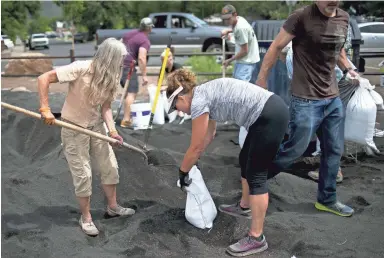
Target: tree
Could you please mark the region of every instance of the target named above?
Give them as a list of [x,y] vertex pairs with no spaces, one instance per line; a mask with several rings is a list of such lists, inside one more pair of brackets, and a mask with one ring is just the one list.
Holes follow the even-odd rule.
[[8,35],[14,42],[19,35],[22,38],[26,38],[28,31],[28,26],[25,25],[28,24],[28,19],[29,15],[32,19],[38,19],[41,6],[40,1],[2,1],[1,6],[1,15],[2,13],[1,21],[1,25],[2,33]]
[[52,29],[52,22],[53,20],[57,20],[57,18],[52,18],[52,19],[40,16],[36,19],[31,20],[28,25],[28,32],[29,34],[36,33],[44,33],[47,31],[51,31]]

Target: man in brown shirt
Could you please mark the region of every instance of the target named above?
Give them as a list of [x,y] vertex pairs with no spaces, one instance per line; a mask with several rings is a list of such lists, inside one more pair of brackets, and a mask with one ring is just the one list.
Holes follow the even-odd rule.
[[315,132],[320,140],[322,151],[318,187],[317,201],[314,206],[319,210],[331,212],[340,216],[352,216],[354,210],[338,201],[336,195],[336,179],[344,144],[344,125],[345,111],[339,95],[336,78],[335,69],[336,63],[345,73],[349,72],[353,76],[357,75],[350,66],[343,47],[346,40],[348,27],[349,15],[338,7],[339,1],[316,1],[315,3],[297,10],[290,15],[272,44],[264,58],[256,84],[266,88],[266,83],[269,71],[276,61],[282,49],[292,40],[293,56],[293,75],[291,85],[292,97],[290,108],[289,138],[282,146],[270,171],[269,179],[289,166],[304,153]]

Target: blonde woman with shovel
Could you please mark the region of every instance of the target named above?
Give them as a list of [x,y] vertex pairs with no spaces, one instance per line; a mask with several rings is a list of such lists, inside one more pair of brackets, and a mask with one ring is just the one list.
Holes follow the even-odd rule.
[[[45,73],[38,78],[38,88],[40,99],[40,113],[46,124],[54,124],[55,118],[49,107],[48,97],[49,85],[56,82],[69,83],[68,93],[62,111],[62,120],[93,131],[106,135],[105,123],[109,131],[109,136],[120,141],[117,145],[122,144],[123,140],[115,128],[111,107],[111,103],[114,99],[119,86],[124,57],[128,54],[123,43],[113,38],[108,38],[101,44],[92,60],[76,61],[68,65],[60,67]],[[132,209],[121,207],[116,200],[116,186],[119,182],[118,165],[115,155],[109,143],[63,127],[61,134],[64,152],[72,175],[75,192],[82,214],[79,221],[82,230],[88,235],[98,235],[99,231],[93,222],[90,212],[90,199],[92,192],[92,169],[99,171],[101,175],[101,181],[108,203],[106,210],[109,216],[121,216],[132,215],[136,212]],[[94,166],[91,168],[91,159]]]

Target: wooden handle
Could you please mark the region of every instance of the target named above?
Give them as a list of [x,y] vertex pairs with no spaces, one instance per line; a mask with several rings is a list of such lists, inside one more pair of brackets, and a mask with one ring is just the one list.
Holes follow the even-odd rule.
[[[118,143],[118,140],[115,139],[102,134],[68,123],[55,119],[55,121],[54,125],[55,125],[76,131],[108,142],[111,143]],[[1,101],[1,106],[14,111],[22,113],[40,120],[42,119],[40,114],[12,105],[2,102]],[[126,143],[123,143],[122,147],[123,146],[131,150],[138,152],[145,157],[146,161],[147,160],[147,156],[143,151],[136,147],[130,145]]]
[[[224,63],[225,59],[225,37],[222,37],[222,63]],[[222,65],[222,77],[225,78],[225,73],[226,71],[224,65]]]

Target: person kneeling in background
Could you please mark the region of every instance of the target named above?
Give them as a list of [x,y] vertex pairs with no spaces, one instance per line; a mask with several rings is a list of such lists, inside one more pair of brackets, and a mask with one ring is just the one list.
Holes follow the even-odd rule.
[[[55,118],[49,107],[48,97],[49,85],[56,82],[64,83],[69,81],[69,90],[62,111],[62,120],[75,125],[106,135],[103,119],[108,128],[110,136],[120,142],[116,145],[123,144],[123,140],[116,130],[112,115],[111,104],[117,92],[124,58],[127,54],[124,44],[113,38],[107,38],[99,47],[93,59],[84,61],[76,61],[70,64],[42,74],[38,79],[38,88],[40,100],[40,111],[45,123],[50,125],[54,124]],[[118,216],[133,215],[135,211],[129,208],[124,208],[117,204],[116,197],[116,186],[119,182],[118,166],[116,158],[112,148],[109,143],[63,127],[61,137],[65,156],[71,172],[76,196],[78,200],[82,214],[79,221],[80,226],[84,233],[94,236],[100,234],[93,221],[90,212],[90,197],[92,193],[92,180],[91,159],[95,167],[101,174],[101,181],[108,203],[106,210],[109,216]]]
[[[171,48],[171,51],[169,52],[168,59],[166,65],[165,72],[167,75],[179,69],[182,69],[183,67],[182,65],[174,61],[174,48]],[[178,117],[176,119],[177,122],[181,123],[181,121],[185,120],[189,120],[191,117],[183,112],[182,111],[178,111],[177,113]],[[163,62],[165,55],[166,51],[163,51],[160,58],[161,58],[161,63]],[[168,86],[163,84],[162,90],[166,90]]]
[[240,153],[239,160],[241,168],[242,184],[242,199],[235,204],[219,206],[219,210],[230,215],[252,219],[250,232],[240,240],[227,248],[227,252],[234,256],[244,256],[265,251],[268,247],[263,231],[264,221],[268,204],[268,191],[267,184],[268,168],[272,163],[282,141],[288,124],[289,114],[286,104],[280,97],[267,90],[248,82],[231,78],[221,78],[209,81],[201,85],[197,85],[195,74],[186,69],[179,69],[169,75],[167,79],[168,84],[167,93],[169,108],[168,113],[177,110],[190,114],[192,118],[192,128],[191,143],[186,153],[179,169],[180,188],[190,185],[189,172],[196,163],[201,155],[213,139],[216,131],[216,122],[235,121],[238,126],[244,126],[248,132],[244,145]]

